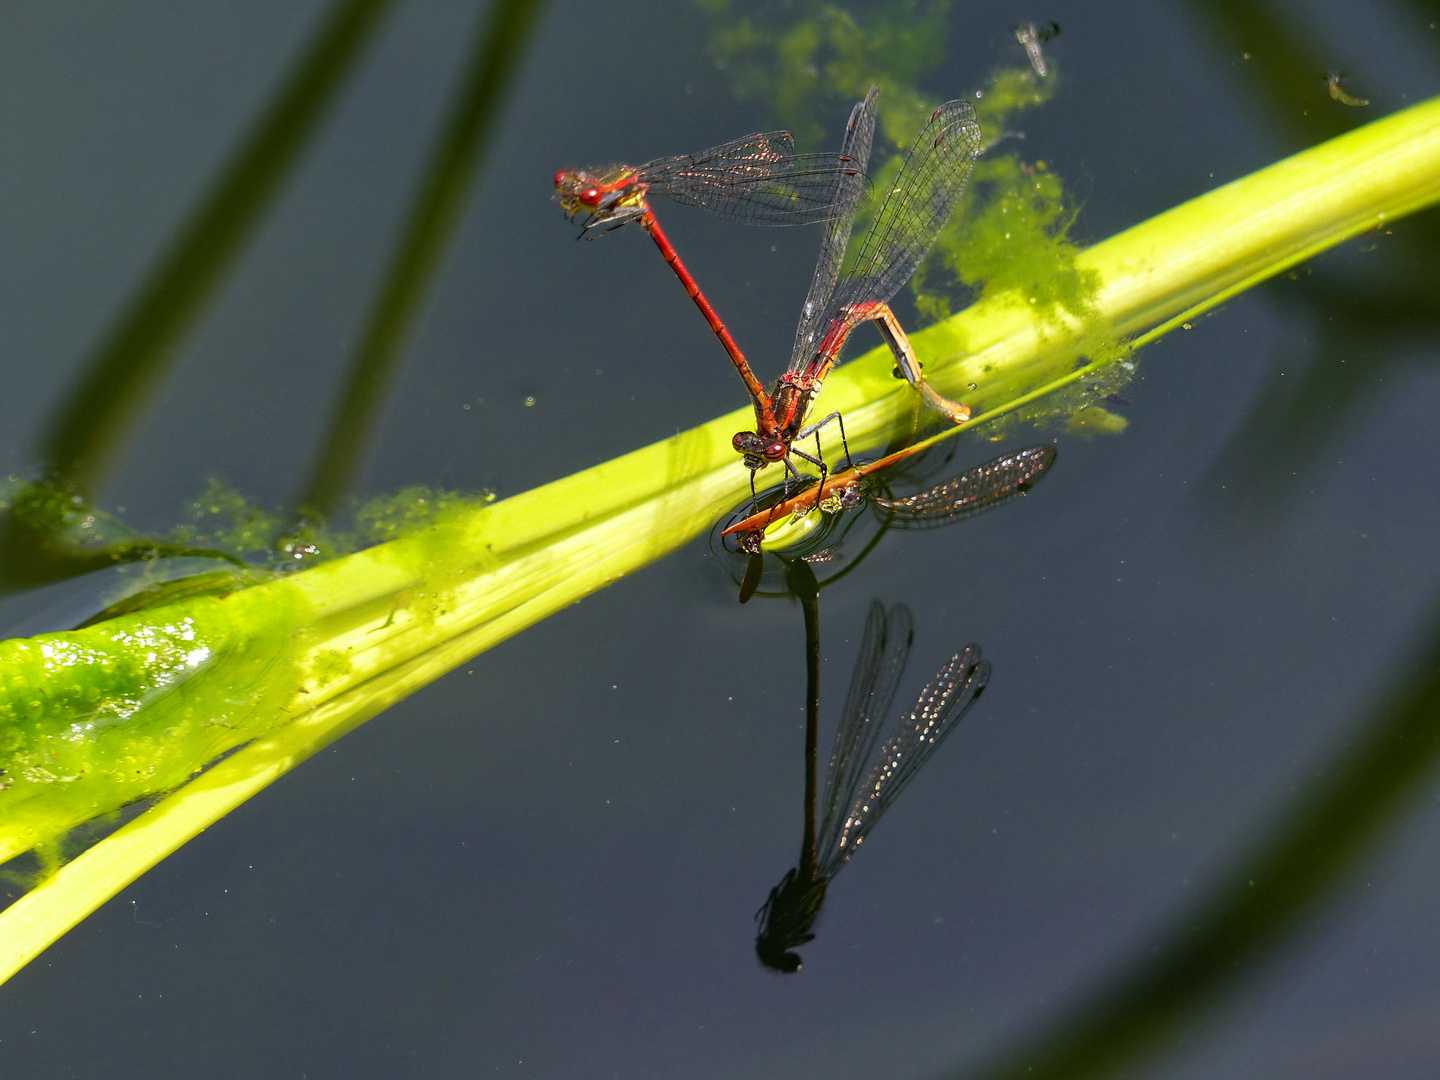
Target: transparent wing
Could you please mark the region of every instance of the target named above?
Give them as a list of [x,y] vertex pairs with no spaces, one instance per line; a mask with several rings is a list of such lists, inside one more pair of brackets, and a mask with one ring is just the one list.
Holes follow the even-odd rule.
[[[796,334],[791,363],[792,370],[804,364],[813,356],[825,329],[824,319],[836,284],[853,225],[853,215],[841,215],[831,219],[826,228],[811,286],[803,307]],[[872,85],[864,100],[858,103],[851,112],[839,156],[851,158],[863,173],[867,166],[878,113],[879,87]]]
[[874,496],[871,502],[891,513],[893,525],[903,528],[919,528],[942,525],[961,517],[988,510],[1026,492],[1047,473],[1057,456],[1053,446],[1035,446],[1008,453],[969,470],[952,479],[925,491],[897,499],[890,499]]
[[[964,192],[981,146],[981,131],[971,103],[956,99],[935,110],[904,162],[864,240],[858,260],[836,290],[818,321],[827,328],[844,308],[873,303],[888,303],[927,257]],[[791,372],[809,363],[810,356],[792,356]]]
[[682,203],[698,206],[720,217],[754,225],[799,225],[852,215],[870,197],[871,187],[863,167],[843,154],[796,154],[789,131],[754,134],[695,154],[660,158],[639,167],[636,172],[651,189]]
[[913,642],[913,617],[907,606],[898,603],[887,612],[878,600],[872,602],[833,749],[825,785],[820,800],[824,810],[817,836],[817,863],[823,867],[829,860],[866,772],[886,715],[892,703]]
[[832,842],[822,853],[819,875],[828,879],[847,861],[871,830],[983,692],[991,672],[990,663],[982,658],[979,645],[972,643],[956,654],[924,689],[911,712],[901,719],[893,734],[881,748]]

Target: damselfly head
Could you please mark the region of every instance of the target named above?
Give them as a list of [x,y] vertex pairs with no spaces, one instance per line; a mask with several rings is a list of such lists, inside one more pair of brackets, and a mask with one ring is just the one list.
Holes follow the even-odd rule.
[[813,928],[825,896],[828,880],[799,874],[793,867],[773,890],[756,915],[756,919],[761,925],[755,943],[757,957],[766,968],[789,974],[800,970],[803,962],[795,949],[815,939]]
[[626,166],[617,166],[598,174],[581,169],[562,170],[554,176],[555,196],[570,221],[583,216],[583,234],[593,238],[643,216],[647,209],[646,201],[647,187],[634,170]]
[[742,431],[735,434],[732,439],[732,444],[737,453],[742,454],[745,466],[753,471],[761,469],[767,465],[783,460],[789,452],[789,448],[785,442],[772,436],[767,438],[753,431]]
[[567,170],[556,172],[554,179],[556,197],[568,219],[573,220],[578,214],[593,213],[603,201],[606,193],[603,185],[598,178],[583,170]]
[[757,957],[765,967],[787,974],[793,974],[801,969],[802,961],[799,954],[784,949],[783,943],[775,942],[760,936],[756,941]]

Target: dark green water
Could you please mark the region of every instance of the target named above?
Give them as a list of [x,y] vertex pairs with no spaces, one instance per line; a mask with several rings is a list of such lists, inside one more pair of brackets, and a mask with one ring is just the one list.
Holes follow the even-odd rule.
[[[803,773],[804,657],[800,607],[762,598],[743,608],[704,539],[508,642],[370,723],[275,785],[131,886],[0,990],[0,1058],[6,1075],[33,1077],[921,1077],[963,1075],[1037,1038],[1149,956],[1165,955],[1176,922],[1219,889],[1307,786],[1334,775],[1429,638],[1440,575],[1437,217],[1434,212],[1348,245],[1143,350],[1119,437],[1020,432],[1006,446],[1058,439],[1059,462],[1029,498],[951,529],[889,535],[866,563],[822,595],[822,724],[834,724],[872,596],[914,608],[917,640],[902,700],[966,640],[980,641],[995,670],[984,697],[833,885],[800,974],[779,977],[755,962],[752,915],[798,853]],[[549,198],[557,167],[687,151],[790,120],[737,96],[707,49],[717,21],[682,3],[555,4],[544,16],[377,434],[358,494],[379,496],[413,484],[513,495],[743,405],[743,390],[686,298],[638,230],[579,245]],[[30,476],[45,427],[94,346],[309,37],[319,4],[9,4],[0,21],[0,470]],[[143,530],[166,531],[212,476],[277,509],[300,492],[368,305],[483,7],[434,1],[394,10],[130,441],[100,502]],[[1009,29],[1023,18],[1058,20],[1061,86],[1052,103],[1016,119],[1024,157],[1050,162],[1082,207],[1074,235],[1094,241],[1341,130],[1440,92],[1440,13],[1426,3],[1245,5],[952,5],[941,64],[920,82],[934,100],[971,93],[996,66],[1025,63]],[[1267,948],[1237,952],[1208,1008],[1180,1012],[1173,1038],[1106,1076],[1422,1078],[1440,1061],[1438,790],[1425,769],[1338,883],[1280,921]],[[814,258],[815,230],[746,230],[667,206],[668,231],[767,379],[783,367]],[[5,637],[67,626],[101,587],[85,580],[0,601]],[[1374,104],[1349,110],[1324,92],[1327,67]],[[995,444],[959,441],[954,468],[993,457]],[[830,144],[850,103],[837,96],[823,113]]]

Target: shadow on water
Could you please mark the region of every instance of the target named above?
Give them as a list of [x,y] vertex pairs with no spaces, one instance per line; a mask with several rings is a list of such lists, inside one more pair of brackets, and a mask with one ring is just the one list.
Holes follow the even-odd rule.
[[[0,594],[43,585],[125,563],[179,556],[212,558],[247,565],[234,551],[190,546],[139,535],[91,506],[91,499],[114,466],[187,337],[216,297],[222,282],[291,175],[394,0],[338,0],[258,121],[238,148],[107,335],[57,413],[42,444],[42,479],[11,492],[0,504]],[[542,0],[501,0],[482,23],[465,77],[453,96],[448,119],[422,180],[409,220],[367,321],[368,329],[306,495],[309,512],[332,510],[362,461],[402,349],[457,224],[477,166],[543,6]],[[319,550],[290,536],[281,541],[301,555]]]
[[[753,529],[743,519],[730,526],[740,552],[750,552],[738,595],[742,605],[757,595],[770,599],[794,597],[804,614],[806,673],[806,731],[802,841],[799,860],[772,890],[757,914],[756,954],[763,966],[788,974],[799,971],[803,960],[795,950],[811,941],[829,885],[875,825],[983,692],[992,669],[975,642],[954,655],[924,688],[911,709],[894,723],[883,745],[879,740],[913,644],[913,618],[907,606],[872,604],[833,744],[824,786],[818,785],[820,642],[819,591],[851,573],[890,531],[945,526],[994,508],[1027,493],[1049,470],[1058,456],[1054,446],[1041,445],[1008,452],[913,495],[894,496],[891,483],[910,483],[951,461],[954,443],[929,467],[912,446],[835,475],[836,488],[803,489],[791,496],[788,485],[770,491]],[[787,555],[770,556],[783,568],[783,589],[759,592],[765,576],[764,525],[790,515],[799,508],[798,534],[779,539],[779,545],[793,544]],[[860,519],[876,526],[848,560],[842,551]],[[820,582],[812,566],[844,561],[844,567]]]
[[990,666],[973,642],[955,655],[926,686],[910,711],[895,723],[883,746],[878,741],[913,644],[913,616],[903,603],[886,610],[878,600],[872,604],[833,747],[824,788],[817,788],[819,713],[819,584],[807,561],[798,558],[786,562],[787,581],[804,614],[806,665],[806,722],[804,820],[800,859],[771,891],[756,917],[760,925],[755,948],[762,965],[789,974],[800,970],[801,958],[794,950],[810,941],[830,883],[857,850],[866,836],[983,692],[990,675]]

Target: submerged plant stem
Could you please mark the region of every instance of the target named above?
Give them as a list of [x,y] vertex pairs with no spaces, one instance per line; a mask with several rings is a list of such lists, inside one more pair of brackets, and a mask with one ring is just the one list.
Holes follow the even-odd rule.
[[[284,644],[286,659],[266,680],[289,696],[278,726],[256,722],[260,737],[67,865],[0,915],[1,981],[139,874],[329,741],[476,654],[672,550],[700,533],[748,491],[748,480],[730,447],[730,435],[752,417],[748,407],[691,431],[499,503],[454,511],[425,531],[217,600],[176,605],[126,619],[193,617],[203,638],[208,617]],[[1042,319],[1024,296],[995,296],[912,338],[940,391],[965,398],[981,415],[966,430],[1086,375],[1095,325],[1147,341],[1298,261],[1440,198],[1440,98],[1403,111],[1211,192],[1087,250],[1080,260],[1100,281],[1093,303],[1100,320]],[[832,374],[816,410],[844,409],[852,448],[876,447],[911,410],[911,391],[890,376],[890,353],[878,348]],[[185,685],[191,695],[231,695],[223,660]],[[0,802],[0,851],[14,854],[35,842],[10,831]],[[96,641],[104,625],[52,638]]]

